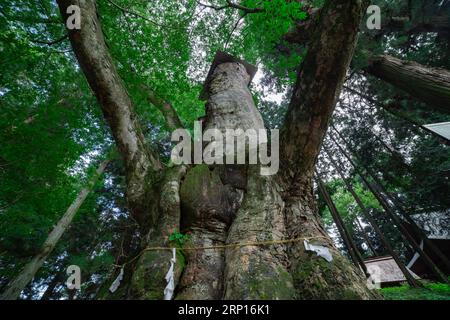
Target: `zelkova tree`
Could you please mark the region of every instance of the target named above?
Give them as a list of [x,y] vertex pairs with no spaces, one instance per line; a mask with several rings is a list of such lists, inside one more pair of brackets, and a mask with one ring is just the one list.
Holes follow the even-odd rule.
[[[104,297],[143,299],[163,299],[172,251],[162,249],[172,246],[168,237],[176,230],[189,230],[191,236],[185,250],[178,250],[174,273],[175,299],[269,299],[348,298],[361,299],[378,298],[377,294],[367,288],[363,273],[355,268],[335,247],[320,222],[312,189],[312,181],[316,159],[353,53],[365,5],[360,0],[339,0],[327,1],[321,11],[317,27],[310,41],[308,52],[297,75],[297,81],[281,133],[279,174],[268,176],[261,175],[259,165],[165,165],[160,161],[154,148],[146,143],[125,86],[116,69],[104,37],[94,1],[57,0],[65,22],[69,16],[67,9],[70,5],[78,5],[81,10],[81,29],[68,30],[73,50],[109,124],[126,169],[128,206],[145,235],[142,240],[143,252],[126,265],[122,281],[112,296],[105,292]],[[203,121],[203,128],[215,128],[222,132],[228,129],[265,128],[248,88],[251,77],[245,64],[236,59],[214,66],[206,88],[206,116]],[[304,240],[327,247],[330,251],[333,259],[328,261],[305,248]],[[172,111],[163,114],[167,117],[175,116]]]

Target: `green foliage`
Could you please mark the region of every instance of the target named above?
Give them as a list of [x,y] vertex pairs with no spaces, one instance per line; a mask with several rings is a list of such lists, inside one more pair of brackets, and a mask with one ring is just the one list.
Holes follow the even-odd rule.
[[[110,140],[99,109],[83,75],[77,69],[67,40],[48,46],[42,42],[60,38],[66,32],[61,24],[56,6],[49,1],[10,1],[0,4],[0,66],[2,71],[0,75],[0,216],[0,287],[17,274],[30,257],[37,253],[52,227],[61,217],[90,176],[86,169]],[[58,261],[74,247],[63,241],[36,278],[37,284],[60,268]],[[88,215],[96,211],[95,196],[90,196],[80,211],[80,215]],[[43,19],[55,19],[56,23],[40,24]],[[83,249],[83,244],[78,243],[79,249]]]
[[[353,196],[347,188],[343,180],[335,178],[325,183],[327,190],[332,198],[333,202],[347,229],[350,235],[359,248],[360,251],[363,256],[373,256],[375,253],[370,250],[364,235],[369,239],[370,243],[377,252],[375,254],[383,254],[385,249],[380,242],[376,234],[359,206]],[[375,219],[377,215],[374,213],[383,209],[375,197],[368,189],[364,187],[363,183],[355,177],[352,183],[352,187],[364,205],[369,211],[371,216]],[[327,205],[321,194],[319,196],[319,212],[322,222],[328,230],[334,230],[334,221]],[[339,234],[336,234],[336,240],[339,247],[345,252],[343,240]]]
[[183,234],[175,230],[169,237],[169,241],[172,242],[181,247],[182,246],[190,239],[190,236],[187,234]]
[[[301,55],[303,52],[297,45],[293,45],[282,40],[283,35],[299,21],[306,19],[307,15],[303,8],[301,3],[296,1],[274,0],[266,0],[262,1],[252,0],[241,1],[241,4],[249,8],[261,8],[263,12],[256,14],[246,14],[242,26],[242,32],[228,35],[230,41],[226,45],[226,50],[239,56],[243,56],[248,62],[262,66],[267,74],[267,80],[279,91],[285,90],[289,85],[293,84],[296,77],[296,71],[301,61]],[[243,17],[243,13],[239,13],[239,15],[236,19]],[[282,51],[289,51],[290,54],[282,54]]]
[[442,283],[438,283],[426,282],[424,284],[424,288],[412,288],[405,284],[401,286],[397,287],[390,287],[381,289],[381,292],[385,299],[390,300],[450,300],[450,285]]

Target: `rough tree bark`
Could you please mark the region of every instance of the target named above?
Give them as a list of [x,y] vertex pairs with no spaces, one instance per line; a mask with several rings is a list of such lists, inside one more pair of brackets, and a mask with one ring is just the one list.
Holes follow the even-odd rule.
[[157,219],[155,201],[148,200],[150,194],[154,192],[151,182],[155,180],[155,176],[163,168],[157,156],[146,143],[140,127],[130,98],[121,78],[117,72],[106,44],[96,9],[96,0],[82,0],[78,1],[66,0],[57,1],[64,22],[68,20],[67,8],[71,5],[80,6],[81,28],[68,30],[70,40],[73,50],[90,86],[98,101],[105,118],[111,129],[120,153],[125,163],[127,183],[127,198],[129,206],[134,217],[145,231],[148,224],[154,224]]
[[71,222],[98,179],[105,169],[110,160],[108,159],[101,163],[97,169],[95,174],[87,186],[80,191],[77,197],[69,207],[61,219],[57,223],[49,234],[42,247],[39,253],[27,264],[25,266],[19,275],[9,283],[6,289],[1,296],[0,300],[13,300],[17,299],[22,291],[31,280],[43,264],[48,256],[53,250],[61,237],[70,225]]
[[[169,235],[175,230],[190,231],[189,248],[261,241],[280,241],[292,238],[310,237],[331,250],[333,260],[329,262],[311,252],[306,252],[302,241],[289,245],[280,243],[264,246],[256,245],[208,250],[177,250],[177,262],[174,274],[176,299],[279,299],[344,298],[365,299],[379,297],[366,287],[364,277],[333,245],[320,223],[312,191],[312,176],[317,155],[352,55],[364,6],[360,0],[339,0],[327,1],[321,13],[319,24],[300,72],[283,131],[282,172],[275,176],[261,176],[258,165],[220,165],[172,166],[163,170],[156,156],[145,144],[128,95],[114,67],[103,36],[94,1],[82,0],[57,0],[63,17],[67,18],[66,9],[71,3],[81,7],[82,21],[81,30],[69,30],[69,37],[80,64],[111,128],[126,165],[130,208],[146,234],[142,241],[143,248],[169,246]],[[247,87],[250,77],[244,65],[238,62],[229,62],[216,65],[209,85],[204,128],[229,129],[265,128]],[[147,248],[126,267],[126,274],[118,290],[110,297],[134,299],[162,299],[166,282],[164,277],[169,267],[171,254],[168,250],[151,250]]]
[[367,69],[368,73],[381,79],[408,93],[412,96],[426,103],[440,112],[450,114],[450,72],[444,69],[430,68],[411,61],[404,61],[388,55],[382,55],[372,58]]
[[366,6],[360,1],[327,1],[319,13],[317,25],[309,43],[308,51],[298,75],[293,95],[288,110],[281,138],[281,179],[284,186],[285,214],[289,237],[293,238],[301,236],[324,237],[317,242],[331,249],[335,258],[331,264],[322,259],[311,256],[300,243],[290,246],[288,253],[290,260],[290,271],[299,298],[322,298],[327,299],[350,298],[373,298],[361,280],[362,274],[337,252],[320,223],[312,190],[312,179],[316,160],[332,113],[354,51],[358,28]]

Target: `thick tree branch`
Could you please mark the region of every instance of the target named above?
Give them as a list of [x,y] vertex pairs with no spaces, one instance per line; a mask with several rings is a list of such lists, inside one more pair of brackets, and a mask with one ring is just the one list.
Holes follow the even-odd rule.
[[173,106],[168,102],[159,97],[156,93],[151,90],[147,88],[148,93],[147,98],[148,102],[155,106],[162,114],[165,118],[168,129],[171,131],[182,128],[185,128],[177,113]]
[[[321,11],[317,21],[317,26],[311,39],[308,50],[297,77],[296,83],[281,133],[281,151],[283,174],[291,181],[300,183],[297,179],[297,174],[312,177],[314,165],[332,113],[354,51],[359,26],[365,6],[359,0],[328,0]],[[295,184],[290,184],[293,189],[299,187]]]
[[380,55],[372,58],[369,65],[366,69],[368,73],[381,79],[408,93],[412,96],[426,103],[440,112],[450,114],[450,71],[443,69],[426,67],[415,62],[409,61],[404,61],[388,55]]
[[80,7],[81,21],[81,29],[69,30],[69,38],[78,61],[99,103],[105,118],[111,129],[120,153],[125,163],[127,176],[127,196],[130,207],[137,221],[141,221],[146,214],[143,202],[147,201],[146,196],[149,181],[148,176],[162,169],[162,165],[158,159],[157,155],[147,146],[135,113],[130,97],[116,69],[106,44],[96,9],[95,1],[91,0],[82,1],[72,0],[57,0],[58,5],[65,22],[68,18],[67,9],[70,5],[76,5]]

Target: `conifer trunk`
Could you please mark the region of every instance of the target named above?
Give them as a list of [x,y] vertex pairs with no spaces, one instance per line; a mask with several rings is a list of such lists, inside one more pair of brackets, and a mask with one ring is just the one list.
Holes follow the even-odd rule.
[[33,278],[57,244],[61,237],[70,225],[74,217],[83,203],[98,179],[105,169],[110,160],[105,160],[98,167],[95,174],[86,187],[81,190],[76,198],[69,207],[61,219],[57,223],[49,234],[39,253],[33,257],[31,261],[27,263],[19,275],[9,283],[6,289],[1,296],[0,300],[13,300],[18,299],[20,294],[26,286]]
[[412,96],[428,104],[432,108],[443,113],[450,114],[450,71],[443,69],[433,68],[427,67],[411,61],[404,61],[388,55],[382,55],[373,57],[367,70],[370,74],[379,78],[410,94]]

